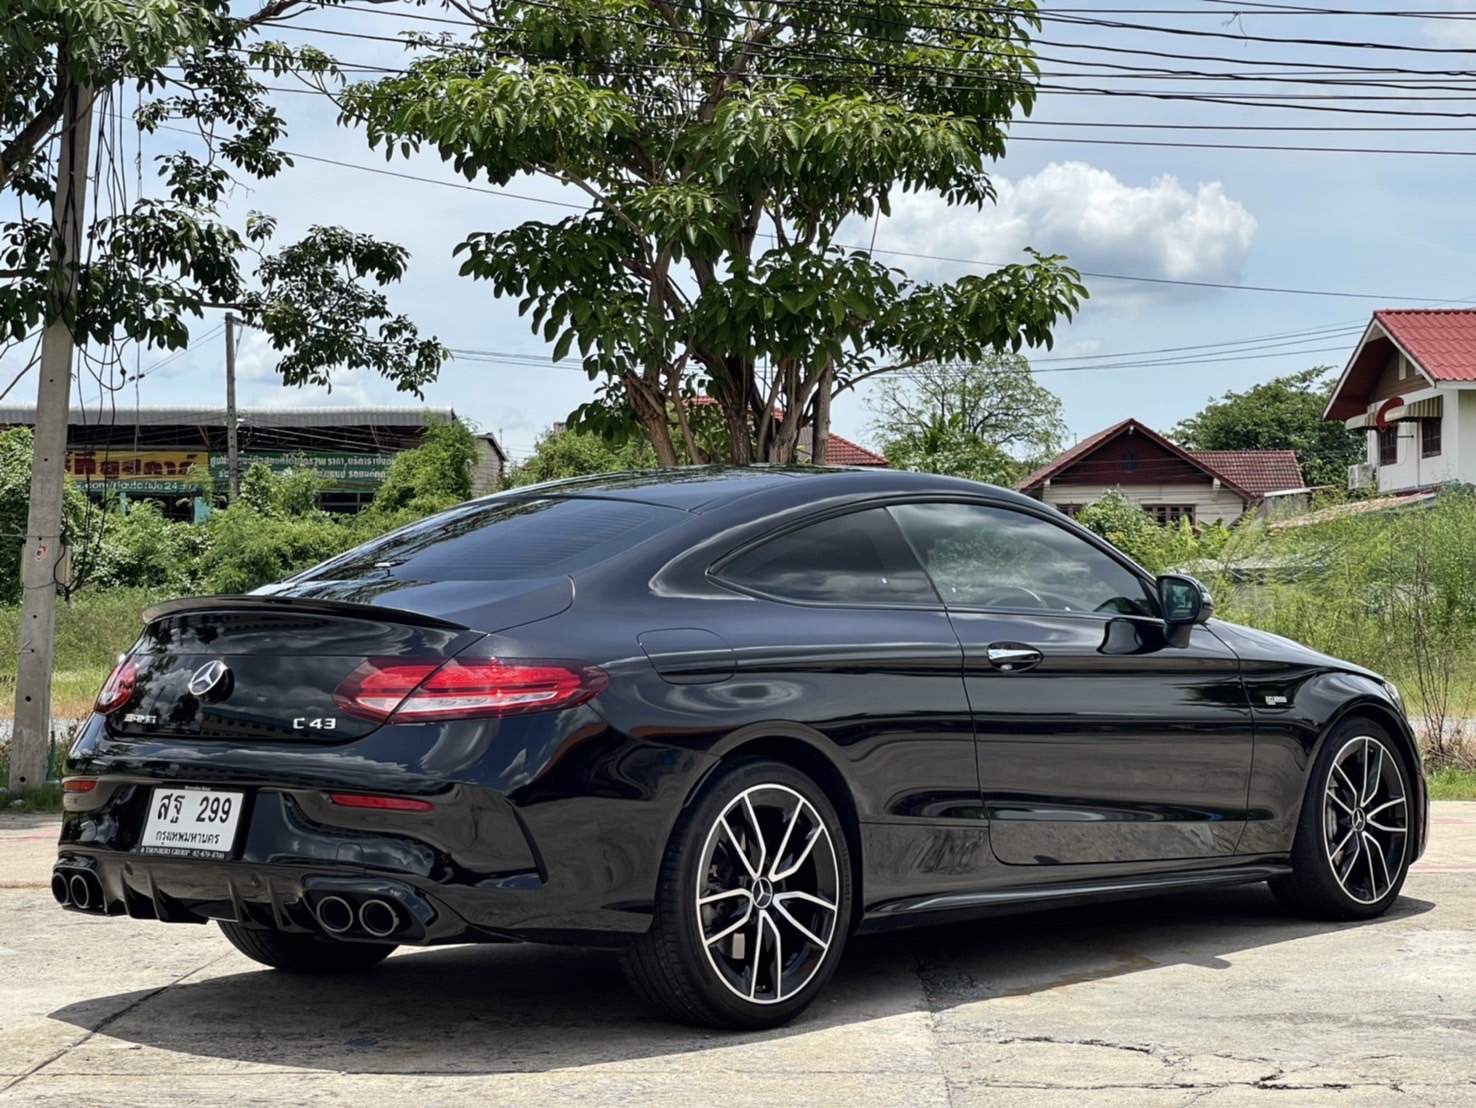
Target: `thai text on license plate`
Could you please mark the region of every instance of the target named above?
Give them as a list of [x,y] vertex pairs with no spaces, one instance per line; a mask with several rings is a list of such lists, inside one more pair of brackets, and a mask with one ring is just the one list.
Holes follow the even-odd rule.
[[227,856],[232,850],[245,799],[244,793],[183,786],[166,786],[153,789],[146,824],[138,845],[141,851],[166,854]]

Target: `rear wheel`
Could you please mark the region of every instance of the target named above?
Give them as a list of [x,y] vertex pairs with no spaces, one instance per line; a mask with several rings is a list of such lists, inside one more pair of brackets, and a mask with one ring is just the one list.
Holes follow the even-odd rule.
[[803,1012],[833,975],[847,936],[851,906],[850,862],[843,829],[832,805],[815,782],[791,767],[770,760],[737,763],[709,784],[680,820],[663,861],[652,927],[636,944],[622,952],[622,965],[633,985],[666,1013],[684,1022],[744,1029],[774,1027]]
[[397,948],[393,944],[355,943],[324,939],[310,934],[294,934],[271,930],[247,928],[233,922],[219,921],[219,927],[229,942],[242,953],[261,964],[289,972],[314,975],[325,975],[365,970],[381,962]]
[[1410,858],[1410,804],[1406,765],[1388,731],[1370,720],[1359,718],[1340,724],[1327,739],[1310,776],[1292,855],[1293,874],[1271,881],[1272,890],[1285,907],[1298,914],[1315,918],[1344,920],[1372,918],[1385,912],[1397,897],[1407,875]]

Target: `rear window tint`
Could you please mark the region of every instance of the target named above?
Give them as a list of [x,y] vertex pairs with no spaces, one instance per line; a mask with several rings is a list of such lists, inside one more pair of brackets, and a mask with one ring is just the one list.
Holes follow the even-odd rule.
[[887,511],[877,508],[831,518],[792,530],[733,557],[716,571],[716,576],[731,583],[778,598],[797,601],[857,605],[880,604],[937,604],[938,596]]
[[499,580],[562,575],[593,566],[687,518],[685,512],[656,505],[581,497],[577,498],[497,499],[464,505],[395,531],[307,571],[294,580],[350,580],[385,574],[401,580]]

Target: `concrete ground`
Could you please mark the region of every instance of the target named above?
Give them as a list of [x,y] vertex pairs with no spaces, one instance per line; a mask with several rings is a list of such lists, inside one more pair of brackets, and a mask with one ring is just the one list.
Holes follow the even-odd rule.
[[705,1032],[663,1023],[628,992],[610,955],[515,946],[402,951],[367,976],[297,980],[256,966],[230,948],[214,928],[92,918],[56,909],[47,890],[55,817],[0,816],[0,1102],[34,1105],[213,1103],[445,1103],[736,1104],[1156,1106],[1476,1104],[1476,804],[1436,804],[1432,845],[1393,912],[1373,924],[1333,925],[1287,920],[1262,886],[1031,915],[855,941],[827,994],[791,1027],[760,1035]]

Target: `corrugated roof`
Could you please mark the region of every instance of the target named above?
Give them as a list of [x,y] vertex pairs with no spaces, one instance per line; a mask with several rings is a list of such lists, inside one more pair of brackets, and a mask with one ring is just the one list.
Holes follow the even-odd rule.
[[1193,457],[1218,472],[1224,481],[1239,486],[1259,498],[1270,492],[1303,488],[1303,478],[1294,450],[1224,450],[1219,451],[1190,451]]
[[[450,407],[400,406],[317,406],[288,408],[237,408],[238,419],[250,427],[318,427],[421,426],[426,415],[448,422],[456,416]],[[105,407],[72,408],[68,419],[71,426],[225,425],[225,406],[140,406],[119,404]],[[35,405],[0,405],[0,425],[35,425]]]
[[1374,318],[1390,337],[1435,381],[1476,381],[1476,309],[1449,309],[1381,310],[1374,312]]

